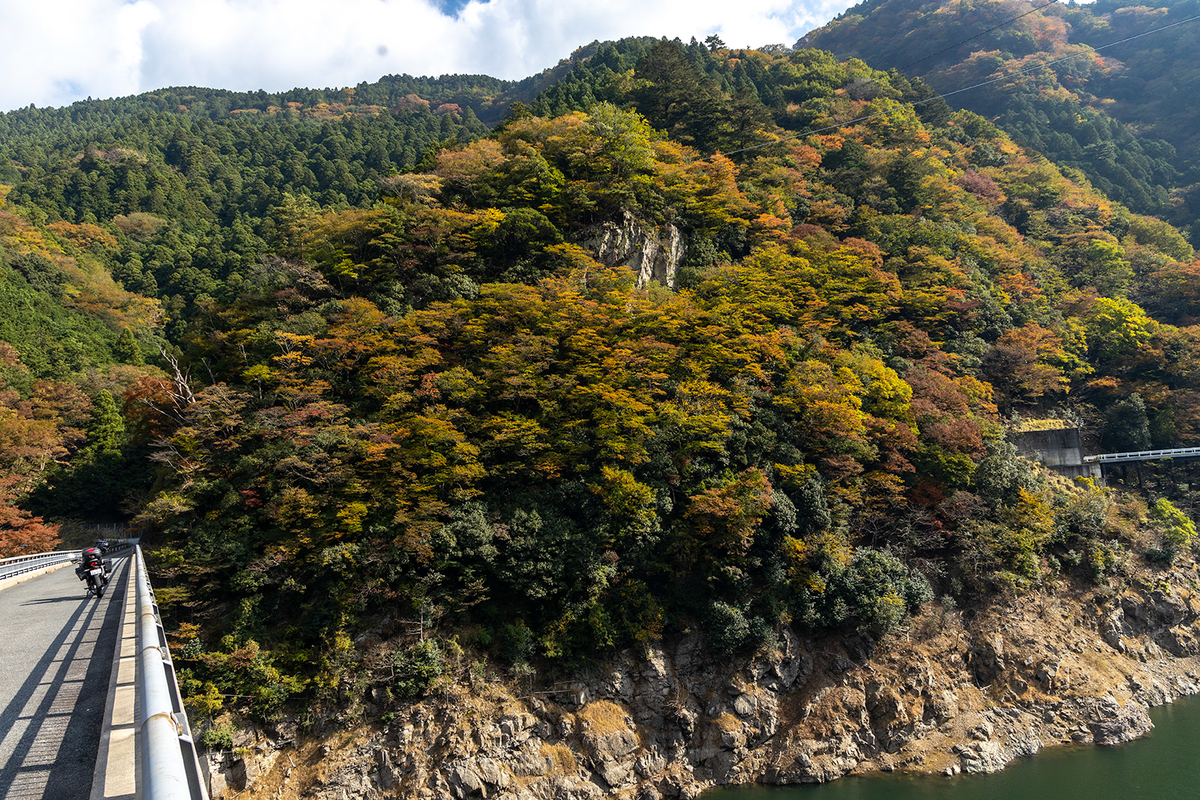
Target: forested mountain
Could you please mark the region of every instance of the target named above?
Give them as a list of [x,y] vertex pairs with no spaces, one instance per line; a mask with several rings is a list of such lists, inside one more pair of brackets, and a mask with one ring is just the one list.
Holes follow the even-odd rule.
[[55,481],[61,490],[49,509],[55,516],[111,520],[128,514],[144,496],[152,470],[144,443],[127,439],[119,402],[140,380],[154,380],[162,371],[145,364],[144,352],[155,352],[162,343],[163,309],[158,301],[121,288],[98,257],[88,251],[91,246],[115,245],[115,237],[101,226],[74,226],[64,222],[35,223],[5,202],[0,202],[0,549],[7,555],[23,550],[37,552],[53,545],[54,531],[29,509],[38,510],[38,493]]
[[[47,532],[36,518],[125,513],[145,535],[160,575],[159,602],[174,622],[182,680],[197,709],[213,714],[234,694],[240,707],[268,717],[291,699],[338,705],[345,685],[385,679],[396,698],[426,692],[466,649],[521,675],[562,671],[620,648],[699,629],[721,653],[760,646],[786,624],[816,635],[852,630],[878,638],[936,593],[963,603],[985,602],[991,593],[1110,579],[1146,557],[1169,564],[1196,535],[1165,483],[1150,499],[1047,480],[1004,441],[1004,425],[1031,413],[1072,418],[1106,448],[1194,443],[1200,435],[1200,261],[1177,228],[1108,199],[1077,170],[1060,168],[972,111],[953,111],[922,82],[813,49],[730,50],[713,37],[706,43],[635,39],[587,46],[535,84],[490,133],[461,102],[516,90],[487,79],[387,80],[344,97],[301,91],[248,103],[250,96],[195,90],[4,116],[3,279],[7,309],[0,323],[0,456],[6,472],[0,530],[10,551]],[[619,235],[674,244],[671,278],[647,284],[595,242]],[[394,638],[387,665],[364,662],[354,638],[367,628]]]
[[[58,111],[28,110],[0,116],[0,156],[5,180],[13,185],[9,200],[66,225],[104,225],[108,238],[88,246],[126,288],[163,301],[170,319],[179,323],[192,312],[196,299],[234,297],[247,273],[276,235],[270,211],[302,197],[328,205],[370,205],[378,195],[380,179],[416,165],[423,154],[442,143],[471,140],[487,130],[470,112],[417,100],[394,110],[319,104],[276,113],[218,112],[214,109],[252,98],[211,92],[86,103]],[[189,101],[204,112],[186,109],[176,101]],[[305,100],[321,100],[319,92]]]
[[866,0],[803,39],[799,45],[833,51],[843,58],[856,57],[879,69],[895,68],[923,78],[940,92],[953,92],[952,102],[993,120],[1021,142],[1041,152],[1057,164],[1080,169],[1099,190],[1137,211],[1160,216],[1191,232],[1192,244],[1198,244],[1200,212],[1199,111],[1194,100],[1200,90],[1200,76],[1191,57],[1200,43],[1200,3],[1191,0],[1145,5],[1109,0],[1084,5],[1023,2],[1019,0]]

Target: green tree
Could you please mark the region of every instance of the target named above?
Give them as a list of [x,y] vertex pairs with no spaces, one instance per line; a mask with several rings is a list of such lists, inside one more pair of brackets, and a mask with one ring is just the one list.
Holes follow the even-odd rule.
[[1113,404],[1106,413],[1103,434],[1104,445],[1109,451],[1122,452],[1148,450],[1151,445],[1150,425],[1146,407],[1141,395],[1135,392],[1128,397]]
[[144,358],[138,340],[131,327],[125,327],[114,348],[114,355],[124,363],[139,366],[144,364]]
[[673,138],[707,152],[715,145],[719,133],[721,101],[711,83],[700,75],[679,41],[664,39],[652,48],[638,64],[634,75],[637,87],[633,95],[638,109],[654,127],[664,130]]
[[84,454],[111,454],[120,451],[125,442],[125,427],[123,418],[110,391],[102,390],[96,398],[92,413],[92,420],[88,428],[88,443]]

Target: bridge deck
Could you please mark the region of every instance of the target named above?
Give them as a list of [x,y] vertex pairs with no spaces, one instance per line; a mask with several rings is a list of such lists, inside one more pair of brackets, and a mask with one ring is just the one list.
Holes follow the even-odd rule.
[[103,599],[88,598],[72,569],[60,569],[0,592],[0,699],[0,782],[0,795],[9,800],[56,800],[60,798],[87,798],[90,793],[120,619],[124,604],[129,571],[127,558],[115,557],[113,578]]

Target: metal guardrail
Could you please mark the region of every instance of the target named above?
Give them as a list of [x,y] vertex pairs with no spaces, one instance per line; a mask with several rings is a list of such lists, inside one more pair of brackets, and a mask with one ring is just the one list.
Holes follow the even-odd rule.
[[1084,463],[1117,463],[1154,460],[1166,458],[1200,458],[1200,447],[1192,447],[1188,448],[1181,448],[1101,454],[1083,457]]
[[[77,548],[69,550],[52,551],[0,559],[0,580],[78,559],[81,550]],[[112,543],[105,553],[107,555],[123,549],[132,543],[128,540],[108,540]]]
[[137,546],[134,554],[138,625],[138,674],[137,691],[142,712],[138,730],[139,751],[142,765],[140,787],[143,800],[208,800],[207,790],[201,772],[198,755],[185,712],[166,638],[145,566],[141,548]]
[[79,550],[70,550],[68,551],[53,551],[0,559],[0,580],[41,569],[61,563],[70,561],[79,554]]

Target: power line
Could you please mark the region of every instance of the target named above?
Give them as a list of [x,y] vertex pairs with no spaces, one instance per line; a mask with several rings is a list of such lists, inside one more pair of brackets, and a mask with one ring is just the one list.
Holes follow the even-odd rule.
[[[905,104],[913,108],[964,92],[1012,79],[1019,76],[1079,57],[1091,55],[1121,44],[1198,20],[1200,15],[1196,15],[1186,19],[1137,34],[1097,47],[1039,64],[979,83],[950,91],[921,100]],[[812,129],[792,134],[770,142],[766,142],[723,153],[726,156],[770,146],[803,137],[822,133],[894,113],[897,109],[889,109],[816,129]]]
[[1057,0],[1051,0],[1026,12],[1000,23],[993,27],[925,57],[908,63],[897,68],[901,71],[907,70],[907,68],[936,57],[959,47],[964,44],[986,35],[1007,25],[1057,2]]

